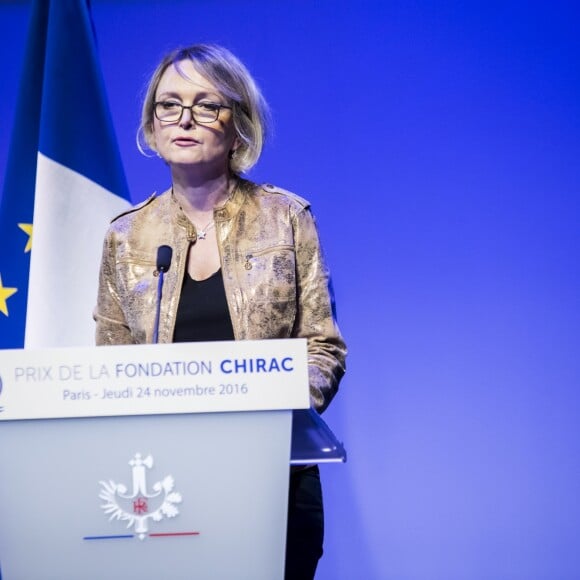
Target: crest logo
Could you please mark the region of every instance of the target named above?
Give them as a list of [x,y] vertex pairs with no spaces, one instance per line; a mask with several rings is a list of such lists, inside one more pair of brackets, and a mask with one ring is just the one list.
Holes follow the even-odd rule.
[[127,528],[134,528],[134,532],[140,540],[144,540],[149,531],[149,523],[154,522],[159,522],[165,518],[174,518],[180,513],[176,505],[182,502],[182,495],[174,490],[174,478],[170,475],[165,476],[161,481],[157,481],[149,489],[147,481],[147,471],[153,467],[153,457],[149,455],[143,459],[140,453],[136,453],[133,459],[129,461],[132,471],[132,483],[130,492],[126,485],[109,480],[99,482],[101,489],[98,497],[106,502],[100,506],[109,517],[109,521],[116,520],[127,522]]

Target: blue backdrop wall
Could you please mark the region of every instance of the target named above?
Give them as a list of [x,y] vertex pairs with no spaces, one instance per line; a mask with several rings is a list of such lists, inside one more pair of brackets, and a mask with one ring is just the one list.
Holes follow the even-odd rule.
[[[249,176],[290,189],[312,200],[333,274],[341,326],[350,346],[348,375],[325,418],[349,448],[348,464],[323,468],[327,515],[326,553],[317,578],[331,580],[580,579],[579,281],[580,149],[580,5],[576,2],[344,1],[93,1],[93,13],[112,112],[134,202],[168,186],[168,174],[161,161],[143,158],[134,147],[142,87],[162,53],[177,45],[201,41],[222,42],[241,57],[257,77],[273,109],[276,131],[259,165]],[[29,2],[0,3],[0,128],[0,176],[4,174],[30,10]]]

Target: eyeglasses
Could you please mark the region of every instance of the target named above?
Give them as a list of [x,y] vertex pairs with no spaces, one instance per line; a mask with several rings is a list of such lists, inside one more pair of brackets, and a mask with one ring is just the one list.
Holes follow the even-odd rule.
[[214,122],[218,119],[221,109],[232,109],[232,107],[217,103],[209,102],[198,103],[188,106],[175,101],[161,101],[154,103],[154,114],[159,121],[167,123],[175,123],[181,120],[184,110],[189,109],[192,117],[196,123],[207,124]]

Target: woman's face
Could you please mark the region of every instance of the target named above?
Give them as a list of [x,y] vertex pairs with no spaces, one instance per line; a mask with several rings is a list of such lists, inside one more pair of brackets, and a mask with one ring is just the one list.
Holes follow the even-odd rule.
[[[153,138],[156,151],[171,167],[185,166],[214,175],[221,172],[228,173],[229,152],[237,145],[233,122],[231,109],[220,109],[218,119],[208,124],[200,124],[193,119],[191,110],[185,108],[179,121],[169,122],[160,121],[155,115],[153,121]],[[162,75],[155,96],[155,102],[170,102],[188,106],[206,103],[228,105],[227,100],[223,97],[212,83],[199,74],[189,59],[178,62],[181,75],[172,64]]]

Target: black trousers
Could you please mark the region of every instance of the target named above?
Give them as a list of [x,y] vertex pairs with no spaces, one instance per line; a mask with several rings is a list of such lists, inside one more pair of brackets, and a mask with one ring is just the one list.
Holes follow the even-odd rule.
[[323,504],[319,470],[317,466],[291,472],[289,491],[288,518],[285,573],[285,580],[313,580],[318,562],[323,552],[324,519],[323,512]]

